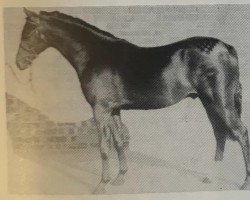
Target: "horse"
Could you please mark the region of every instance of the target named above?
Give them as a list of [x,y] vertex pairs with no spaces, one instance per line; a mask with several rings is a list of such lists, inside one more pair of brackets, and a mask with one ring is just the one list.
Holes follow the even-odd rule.
[[242,100],[242,88],[239,79],[239,68],[237,52],[234,47],[216,38],[208,37],[192,37],[163,46],[151,47],[142,47],[131,43],[124,39],[119,38],[82,20],[57,11],[52,12],[40,11],[39,14],[25,8],[26,20],[22,33],[16,60],[17,67],[21,70],[27,69],[38,55],[49,47],[54,48],[60,52],[64,58],[68,60],[75,70],[80,82],[82,92],[93,110],[93,114],[98,132],[100,155],[102,163],[102,172],[101,179],[93,193],[104,193],[106,185],[111,181],[109,160],[110,156],[110,146],[112,145],[117,152],[119,164],[119,172],[112,184],[119,185],[124,183],[124,177],[128,169],[126,157],[126,151],[123,138],[128,135],[121,118],[121,110],[144,110],[164,108],[175,104],[188,97],[200,99],[211,123],[216,141],[215,161],[222,161],[224,152],[225,144],[227,138],[238,141],[242,149],[246,172],[246,179],[240,189],[245,189],[250,186],[250,164],[248,131],[241,120]]

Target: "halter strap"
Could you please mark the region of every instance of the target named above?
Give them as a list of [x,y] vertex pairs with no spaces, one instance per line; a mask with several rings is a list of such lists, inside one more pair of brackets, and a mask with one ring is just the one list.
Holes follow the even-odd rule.
[[20,46],[20,48],[29,53],[34,55],[35,56],[39,55],[36,53],[38,52],[35,52],[34,48],[29,48],[24,45],[21,43]]

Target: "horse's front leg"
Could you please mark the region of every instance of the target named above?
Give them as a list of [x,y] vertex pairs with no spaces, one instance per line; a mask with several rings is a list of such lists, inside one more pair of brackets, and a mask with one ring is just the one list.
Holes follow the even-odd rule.
[[115,127],[114,125],[113,128],[116,129],[112,131],[114,140],[114,145],[116,149],[118,155],[119,165],[119,172],[116,178],[112,181],[112,185],[121,185],[125,182],[125,178],[124,177],[128,169],[126,156],[125,151],[129,143],[129,133],[127,127],[122,123],[120,114],[120,110],[114,110],[114,111],[112,114],[114,122]]
[[96,105],[93,110],[94,112],[94,117],[96,124],[99,136],[99,144],[101,157],[102,163],[102,176],[100,182],[97,186],[94,191],[95,194],[102,194],[106,192],[105,189],[106,184],[110,181],[110,177],[109,154],[110,149],[112,140],[111,130],[110,126],[110,122],[113,120],[110,112],[106,109],[99,105]]

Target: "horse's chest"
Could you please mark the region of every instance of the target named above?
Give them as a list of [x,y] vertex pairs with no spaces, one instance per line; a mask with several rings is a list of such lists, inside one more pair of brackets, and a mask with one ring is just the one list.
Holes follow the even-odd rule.
[[82,78],[82,88],[85,95],[85,96],[90,104],[94,104],[101,103],[104,105],[114,107],[120,106],[122,100],[124,95],[124,91],[122,82],[121,81],[119,76],[109,68],[108,67],[96,72],[98,71],[93,71],[86,76],[86,77]]

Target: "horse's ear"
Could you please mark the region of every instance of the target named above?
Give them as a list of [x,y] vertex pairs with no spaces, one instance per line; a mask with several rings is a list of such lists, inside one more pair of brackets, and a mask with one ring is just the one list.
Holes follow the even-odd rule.
[[24,8],[24,12],[28,18],[29,19],[33,22],[36,22],[34,23],[39,24],[40,20],[39,19],[39,15],[36,13],[32,11],[27,9],[28,8]]

